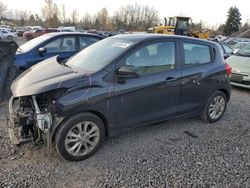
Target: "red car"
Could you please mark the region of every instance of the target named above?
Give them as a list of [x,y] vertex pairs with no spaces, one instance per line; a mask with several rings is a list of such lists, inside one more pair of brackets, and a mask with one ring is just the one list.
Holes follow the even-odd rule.
[[50,28],[48,29],[37,29],[33,31],[30,31],[24,32],[23,37],[26,38],[27,42],[28,41],[39,36],[49,33],[54,32],[58,32],[58,30],[56,29]]

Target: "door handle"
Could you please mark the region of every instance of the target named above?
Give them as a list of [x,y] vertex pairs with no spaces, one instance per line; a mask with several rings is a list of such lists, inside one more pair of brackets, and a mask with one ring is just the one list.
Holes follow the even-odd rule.
[[166,80],[166,82],[172,82],[177,80],[177,78],[173,77],[167,77]]
[[199,85],[200,83],[198,80],[194,79],[192,81],[193,84]]

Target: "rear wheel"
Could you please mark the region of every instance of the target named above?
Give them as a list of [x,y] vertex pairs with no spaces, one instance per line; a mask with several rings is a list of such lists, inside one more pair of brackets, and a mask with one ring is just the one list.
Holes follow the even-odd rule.
[[57,152],[65,159],[71,161],[78,161],[83,160],[89,157],[94,154],[101,145],[104,140],[105,136],[105,132],[104,125],[101,119],[95,115],[90,113],[83,113],[72,117],[62,124],[57,132],[55,136],[55,144]]
[[223,115],[226,109],[227,105],[227,99],[226,95],[222,92],[220,91],[216,91],[208,100],[206,104],[202,114],[201,117],[204,120],[210,122],[215,122],[219,120]]

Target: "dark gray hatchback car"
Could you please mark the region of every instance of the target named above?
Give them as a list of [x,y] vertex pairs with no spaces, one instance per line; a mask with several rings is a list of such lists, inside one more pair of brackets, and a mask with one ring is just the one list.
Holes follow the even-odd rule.
[[219,45],[212,42],[187,37],[144,34],[146,35],[119,35],[105,39],[90,46],[71,58],[65,63],[59,64],[56,57],[51,58],[30,68],[20,75],[13,83],[11,88],[13,95],[9,102],[9,131],[11,139],[16,145],[32,139],[35,143],[46,143],[49,148],[53,142],[58,152],[66,159],[73,161],[82,160],[94,154],[107,136],[111,136],[131,128],[163,121],[174,118],[198,116],[209,122],[217,122],[225,112],[231,90],[229,78],[231,71],[230,66],[224,63],[223,54]]

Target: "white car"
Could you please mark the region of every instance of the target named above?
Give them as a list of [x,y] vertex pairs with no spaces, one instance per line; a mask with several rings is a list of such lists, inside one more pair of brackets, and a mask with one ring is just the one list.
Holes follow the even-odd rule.
[[3,39],[14,40],[12,39],[17,38],[17,35],[16,34],[5,30],[1,30],[1,31],[3,38]]
[[2,33],[2,31],[0,31],[0,39],[1,41],[4,37]]

